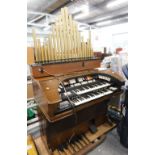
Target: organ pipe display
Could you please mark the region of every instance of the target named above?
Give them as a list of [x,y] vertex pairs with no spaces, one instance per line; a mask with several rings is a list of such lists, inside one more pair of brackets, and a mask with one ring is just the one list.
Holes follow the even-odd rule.
[[40,40],[36,35],[34,28],[33,31],[34,49],[34,53],[35,63],[49,62],[56,61],[67,61],[77,59],[81,60],[84,59],[93,58],[93,51],[91,45],[91,33],[89,29],[89,37],[85,43],[83,38],[78,30],[77,23],[73,20],[71,15],[68,14],[68,11],[66,7],[61,9],[61,13],[60,14],[57,18],[55,23],[51,28],[51,33],[49,33],[47,38],[44,41],[42,45]]

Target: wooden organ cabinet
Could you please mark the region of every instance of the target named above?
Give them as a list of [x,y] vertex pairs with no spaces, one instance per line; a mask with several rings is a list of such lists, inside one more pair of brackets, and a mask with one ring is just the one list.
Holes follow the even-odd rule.
[[47,36],[42,45],[33,30],[34,46],[34,55],[35,63],[31,65],[31,71],[33,83],[34,95],[36,100],[39,104],[39,109],[42,119],[42,127],[43,139],[49,149],[51,154],[58,155],[84,154],[100,143],[104,138],[106,133],[116,126],[114,123],[110,124],[108,123],[107,112],[107,105],[114,97],[119,97],[122,92],[121,87],[124,83],[124,81],[118,74],[111,71],[100,71],[96,70],[100,65],[100,60],[94,57],[91,45],[91,36],[89,33],[89,39],[85,42],[78,31],[76,23],[68,13],[66,8],[61,9],[61,13],[56,22],[52,27],[52,33]]

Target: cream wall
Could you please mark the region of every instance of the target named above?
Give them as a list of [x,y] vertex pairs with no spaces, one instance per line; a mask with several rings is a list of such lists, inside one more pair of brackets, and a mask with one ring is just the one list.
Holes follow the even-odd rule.
[[103,48],[106,47],[107,47],[108,50],[111,49],[111,52],[114,52],[115,48],[120,47],[124,48],[127,52],[128,42],[128,32],[127,25],[129,24],[125,23],[127,24],[122,24],[106,27],[98,29],[92,30],[92,45],[94,50],[97,51],[103,51]]

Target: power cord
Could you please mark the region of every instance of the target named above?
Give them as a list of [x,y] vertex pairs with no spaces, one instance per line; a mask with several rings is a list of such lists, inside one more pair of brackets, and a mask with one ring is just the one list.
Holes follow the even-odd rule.
[[75,124],[77,124],[78,120],[78,119],[75,106],[73,102],[71,100],[68,95],[65,87],[63,83],[58,77],[54,75],[49,73],[49,72],[44,69],[43,68],[43,72],[46,72],[47,74],[56,78],[62,86],[66,94],[67,100],[68,98],[69,103],[71,106],[73,110],[73,113],[75,117]]

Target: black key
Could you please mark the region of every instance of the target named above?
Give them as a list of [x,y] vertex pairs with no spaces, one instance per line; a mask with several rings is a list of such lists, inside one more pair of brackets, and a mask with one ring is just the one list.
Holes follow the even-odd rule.
[[93,88],[93,85],[89,85],[90,88]]
[[96,91],[97,95],[101,94],[98,92],[97,92]]
[[84,99],[81,98],[77,98],[81,101]]
[[74,90],[77,94],[78,90],[77,89]]
[[91,96],[87,95],[88,98],[91,98],[89,97]]
[[84,98],[87,99],[89,98],[85,95]]
[[91,88],[90,85],[86,86],[90,89]]
[[92,94],[88,94],[92,97],[94,96]]
[[74,103],[76,102],[75,99],[70,100]]
[[104,90],[106,93],[108,91],[105,87]]
[[92,93],[95,95],[97,95],[97,93],[95,92]]
[[82,86],[81,88],[78,89],[82,91],[83,90],[84,90]]
[[96,96],[92,93],[89,94],[93,97]]
[[99,91],[102,95],[103,91],[102,90]]

